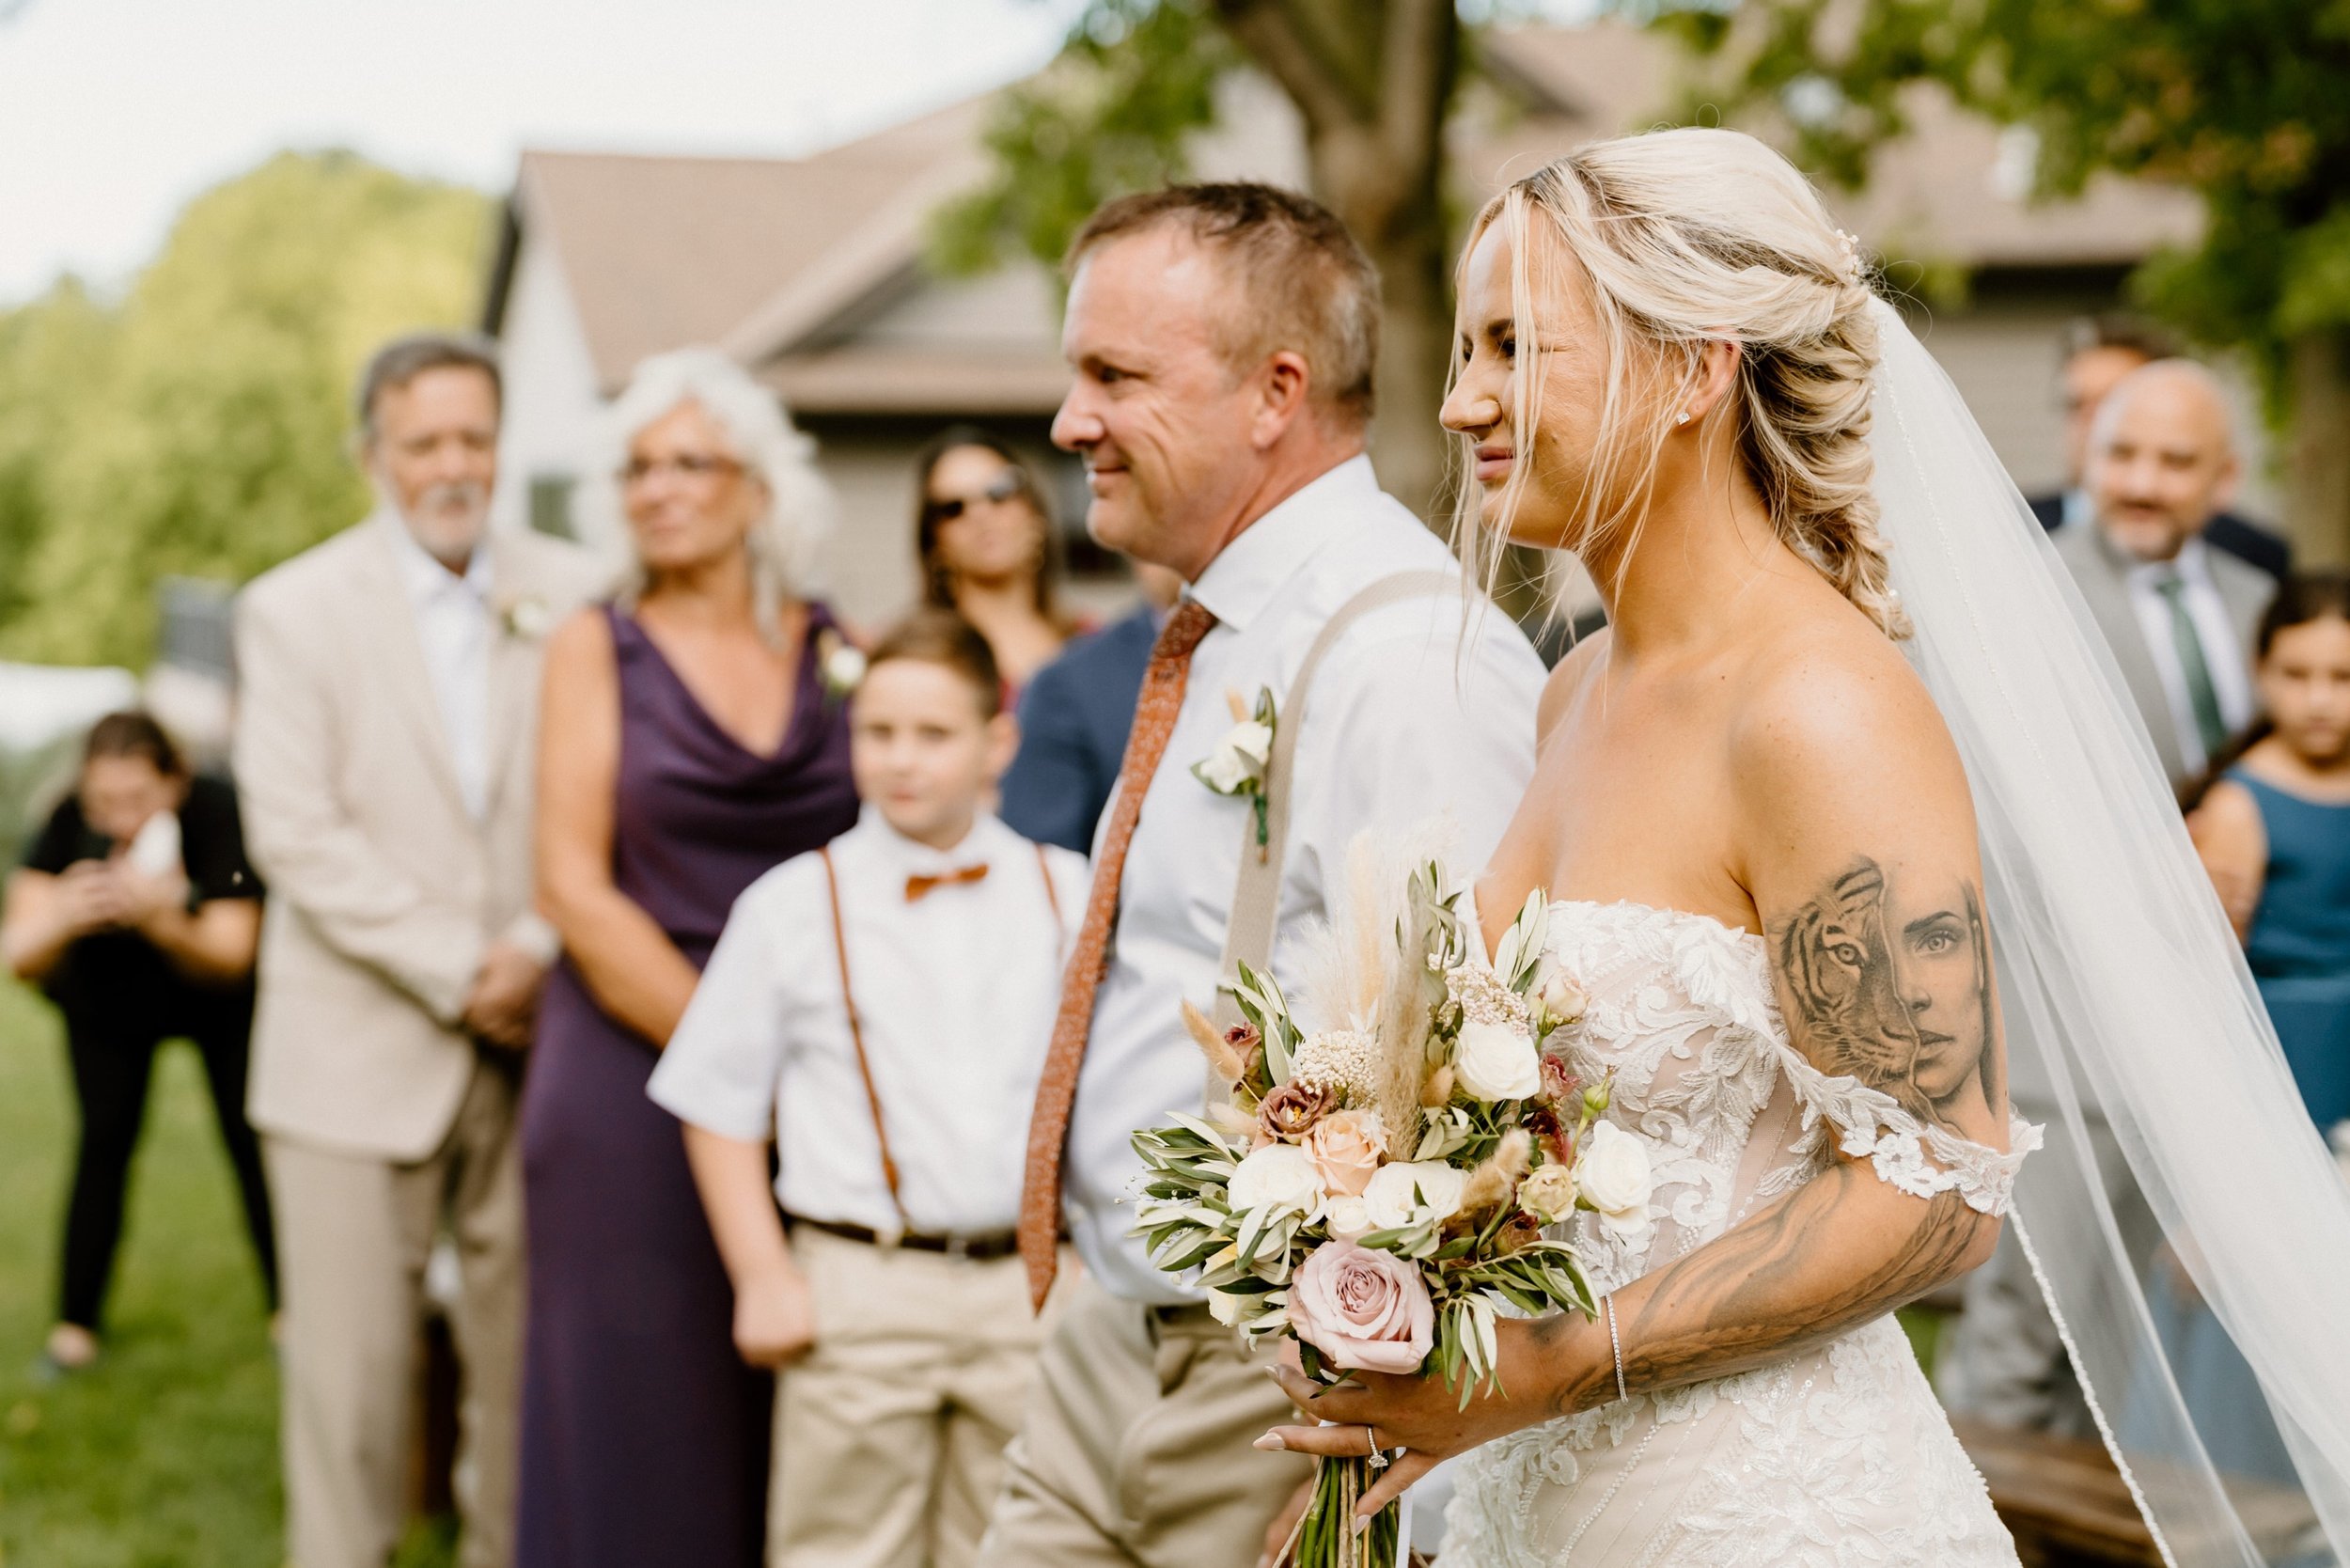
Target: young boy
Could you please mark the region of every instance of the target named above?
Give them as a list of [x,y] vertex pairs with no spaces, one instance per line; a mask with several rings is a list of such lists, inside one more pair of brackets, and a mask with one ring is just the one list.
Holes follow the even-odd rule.
[[[767,1557],[772,1568],[961,1568],[973,1557],[998,1483],[1001,1450],[1018,1426],[1040,1332],[1014,1241],[1026,1129],[1058,1002],[1061,965],[1088,895],[1085,857],[1019,838],[985,808],[1018,741],[987,642],[958,616],[923,612],[874,650],[852,707],[852,767],[866,808],[857,824],[828,848],[781,864],[744,892],[649,1088],[682,1121],[699,1191],[736,1292],[734,1340],[746,1361],[782,1368]],[[780,1163],[770,1196],[770,1140]]]

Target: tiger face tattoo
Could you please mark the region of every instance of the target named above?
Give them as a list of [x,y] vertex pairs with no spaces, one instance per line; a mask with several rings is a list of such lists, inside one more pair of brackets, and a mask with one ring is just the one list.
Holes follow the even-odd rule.
[[1995,1001],[1988,940],[1978,896],[1963,879],[1888,878],[1880,866],[1864,856],[1777,926],[1771,935],[1794,1025],[1799,1026],[1803,1044],[1825,1072],[1848,1074],[1888,1094],[1919,1119],[1947,1121],[1957,1096],[1980,1080],[1986,1104],[1995,1106],[2000,1087],[1990,1079]]

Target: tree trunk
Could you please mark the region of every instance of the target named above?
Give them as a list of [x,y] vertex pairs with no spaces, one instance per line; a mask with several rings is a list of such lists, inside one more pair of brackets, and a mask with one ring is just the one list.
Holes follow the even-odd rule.
[[1459,74],[1462,33],[1452,0],[1215,0],[1226,29],[1296,104],[1306,124],[1309,169],[1316,195],[1346,224],[1380,269],[1384,292],[1377,416],[1371,451],[1385,486],[1439,528],[1446,525],[1449,496],[1446,441],[1437,424],[1450,340],[1449,259],[1443,203],[1444,126]]
[[2340,568],[2350,565],[2350,345],[2340,332],[2318,332],[2297,338],[2288,350],[2292,416],[2287,480],[2290,532],[2296,566]]

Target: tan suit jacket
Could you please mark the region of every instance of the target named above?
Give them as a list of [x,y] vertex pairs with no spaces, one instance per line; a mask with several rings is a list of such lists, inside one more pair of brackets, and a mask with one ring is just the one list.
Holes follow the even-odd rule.
[[484,821],[465,810],[394,546],[399,521],[381,512],[264,574],[242,593],[235,620],[241,695],[233,757],[251,856],[271,889],[261,941],[248,1115],[263,1133],[404,1163],[428,1157],[446,1137],[473,1073],[477,1046],[455,1026],[487,943],[529,914],[537,693],[546,631],[598,588],[598,573],[584,551],[544,536],[499,531],[491,537],[493,600],[501,622],[490,661],[490,786]]

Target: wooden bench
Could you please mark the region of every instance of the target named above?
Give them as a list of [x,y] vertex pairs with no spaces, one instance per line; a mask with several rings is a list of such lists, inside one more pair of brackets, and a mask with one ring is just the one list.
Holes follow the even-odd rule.
[[[2013,1534],[2023,1568],[2160,1568],[2160,1555],[2113,1462],[2102,1444],[2007,1428],[1961,1418],[1952,1422],[1964,1446],[1985,1479],[1995,1507]],[[2317,1521],[2305,1497],[2292,1488],[2240,1477],[2224,1477],[2222,1482],[2262,1557],[2272,1561],[2289,1559],[2296,1543],[2306,1543]],[[2151,1460],[2136,1466],[2141,1486],[2158,1493],[2167,1479],[2165,1462]],[[2193,1543],[2172,1541],[2174,1549],[2193,1558]]]

